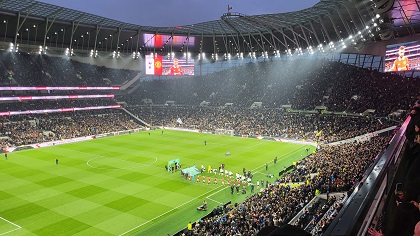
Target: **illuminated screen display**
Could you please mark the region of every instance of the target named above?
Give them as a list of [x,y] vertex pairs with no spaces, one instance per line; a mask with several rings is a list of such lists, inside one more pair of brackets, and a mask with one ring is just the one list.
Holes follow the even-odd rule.
[[185,46],[183,45],[190,46],[194,46],[195,42],[195,37],[191,36],[190,37],[184,36],[177,36],[154,34],[149,34],[145,33],[143,37],[144,43],[145,41],[145,46],[149,48],[159,48],[165,46],[166,44],[174,46]]
[[389,45],[386,47],[385,62],[385,72],[407,71],[412,70],[420,70],[420,41],[412,41],[414,42],[409,42],[397,44]]
[[178,58],[168,59],[165,57],[159,55],[155,56],[150,55],[146,55],[145,59],[146,75],[162,75],[177,76],[190,75],[190,76],[194,75],[194,60],[189,58],[187,60],[184,58]]

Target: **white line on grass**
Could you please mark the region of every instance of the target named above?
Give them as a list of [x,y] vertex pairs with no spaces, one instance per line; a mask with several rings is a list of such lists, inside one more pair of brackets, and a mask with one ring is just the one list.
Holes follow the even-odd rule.
[[[116,158],[108,156],[99,156],[91,159],[86,162],[87,165],[92,168],[99,169],[111,170],[120,169],[124,169],[128,170],[135,169],[139,168],[143,166],[152,167],[156,167],[152,165],[152,164],[156,163],[158,159],[153,155],[149,155],[155,158],[155,161],[151,163],[147,164],[145,164],[137,162],[126,160],[118,158]],[[99,158],[110,158],[120,160],[120,161],[134,163],[139,166],[134,166],[130,168],[107,168],[92,166],[89,162]],[[157,166],[156,168],[158,168]]]
[[225,203],[222,203],[211,198],[210,197],[222,191],[227,188],[229,187],[227,186],[225,187],[224,187],[221,189],[213,193],[206,197],[206,198],[219,204],[223,205]]
[[[154,161],[150,163],[146,164],[141,163],[128,160],[121,159],[119,158],[113,157],[110,155],[103,155],[86,152],[81,151],[77,150],[59,147],[57,147],[79,153],[86,154],[86,155],[95,156],[94,158],[89,159],[86,163],[90,168],[108,170],[120,170],[118,169],[130,170],[140,168],[145,166],[149,167],[153,167],[158,168],[158,167],[152,165],[158,161],[158,159],[157,157],[153,155],[147,154],[146,155],[146,157],[149,156],[154,158]],[[110,158],[120,160],[120,161],[133,163],[138,166],[134,166],[129,168],[109,168],[97,167],[90,164],[90,162],[99,158]],[[142,152],[138,154],[145,154],[145,153]]]
[[[171,212],[193,201],[202,197],[211,192],[215,190],[215,189],[213,189],[211,190],[206,192],[178,206],[172,209],[157,216],[135,227],[119,235],[120,236],[124,235],[149,223]],[[220,186],[216,188],[217,189],[223,186]]]
[[[285,154],[281,155],[280,158],[281,160],[281,158],[289,156],[289,155],[294,153],[304,148],[305,147],[307,146],[302,146],[304,147],[301,147]],[[257,167],[252,170],[253,173],[254,171],[263,168],[261,167],[265,167],[265,164],[262,165]],[[270,161],[266,163],[268,164],[272,162],[274,162],[274,160]]]
[[221,205],[222,205],[224,204],[220,202],[215,200],[208,197],[205,198],[208,199]]
[[6,231],[8,232],[0,233],[0,235],[4,235],[20,229],[22,228],[22,227],[12,222],[1,217],[0,218],[1,219],[9,223],[10,224],[11,224],[16,227],[18,227],[12,230]]

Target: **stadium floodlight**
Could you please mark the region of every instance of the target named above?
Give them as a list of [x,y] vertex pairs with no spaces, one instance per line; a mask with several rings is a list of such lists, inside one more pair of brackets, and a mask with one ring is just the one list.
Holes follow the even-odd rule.
[[94,50],[92,49],[90,52],[90,57],[93,57]]
[[376,14],[376,18],[379,19],[380,17],[380,15],[378,14]]
[[377,25],[377,23],[372,24],[374,25],[375,28]]
[[364,28],[369,29],[369,26],[365,25],[367,26]]
[[5,21],[4,19],[3,23],[7,23],[6,19]]
[[112,58],[115,58],[116,54],[116,51],[113,51],[112,56]]

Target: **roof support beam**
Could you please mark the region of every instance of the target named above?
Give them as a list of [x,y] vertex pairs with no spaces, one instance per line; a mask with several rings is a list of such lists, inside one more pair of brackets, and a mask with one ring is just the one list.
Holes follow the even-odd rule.
[[363,26],[362,28],[366,28],[364,27],[368,25],[369,24],[365,22],[364,18],[363,18],[360,10],[358,4],[358,2],[354,0],[349,0],[354,3],[355,8],[357,9],[359,20]]
[[18,12],[18,14],[17,25],[15,35],[14,44],[16,47],[18,35],[20,29],[21,29],[27,18],[31,12],[34,6],[37,5],[37,2],[33,4],[28,7],[29,8],[27,8],[23,10],[29,9],[29,10],[25,16],[21,23],[20,24],[21,12]]
[[342,3],[338,3],[345,7],[346,10],[352,21],[354,26],[355,26],[356,30],[356,31],[353,31],[353,34],[356,34],[357,32],[357,31],[361,31],[363,29],[358,28],[356,22],[355,17],[354,19],[353,13],[352,15],[347,5]]
[[341,13],[339,12],[341,11],[337,11],[337,13],[343,24],[348,34],[348,35],[352,35],[353,34],[349,27],[347,23],[343,18]]
[[310,46],[310,44],[304,30],[301,24],[300,25],[300,26],[302,33],[303,34],[308,47]]
[[[269,29],[264,22],[259,21],[253,22],[256,20],[254,19],[248,19],[248,22],[250,22],[255,26],[257,24],[264,27],[267,31],[268,32],[271,34],[272,38],[275,37],[273,33],[272,34],[272,30]],[[277,46],[275,45],[262,34],[261,31],[258,31],[258,32],[262,38],[264,38],[270,45],[272,47],[275,49],[277,49]],[[274,40],[273,41],[274,43]]]
[[330,14],[327,15],[331,22],[333,26],[333,28],[336,33],[337,37],[337,41],[341,39],[341,37],[340,33],[337,28],[335,23],[332,18]]
[[97,43],[98,35],[102,27],[102,23],[101,25],[96,25],[95,35],[94,50],[93,48],[94,52],[95,53],[96,53],[97,47]]
[[[312,32],[314,35],[318,43],[318,45],[322,44],[322,43],[319,39],[317,35],[312,22],[310,21],[309,23],[313,32]],[[325,41],[325,38],[324,39]]]
[[[118,29],[117,43],[116,50],[117,48],[116,52],[117,50],[117,54],[120,50],[119,51],[120,45],[119,46],[121,32],[123,28],[123,27],[120,26]],[[111,47],[112,49],[112,44]]]
[[327,35],[328,42],[331,42],[331,39],[329,35],[327,30],[326,29],[325,25],[324,25],[321,17],[319,15],[319,21],[321,22],[319,22],[322,27],[323,31],[324,30],[326,37]]

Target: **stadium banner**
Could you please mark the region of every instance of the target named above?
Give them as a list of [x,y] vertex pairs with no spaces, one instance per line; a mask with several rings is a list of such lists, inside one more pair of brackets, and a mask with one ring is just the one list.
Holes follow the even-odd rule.
[[105,133],[103,134],[99,134],[95,135],[95,138],[101,138],[113,136],[115,135],[112,133]]
[[282,142],[298,144],[309,145],[317,147],[319,145],[316,142],[306,141],[291,140],[287,139],[277,138],[269,138],[267,139],[272,139],[278,142]]
[[353,138],[352,138],[331,143],[327,144],[330,145],[338,145],[348,143],[352,143],[356,141],[359,142],[369,141],[372,137],[380,136],[383,133],[395,130],[397,126],[393,126],[391,127],[363,135],[357,136]]

